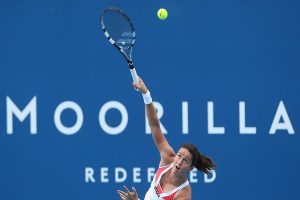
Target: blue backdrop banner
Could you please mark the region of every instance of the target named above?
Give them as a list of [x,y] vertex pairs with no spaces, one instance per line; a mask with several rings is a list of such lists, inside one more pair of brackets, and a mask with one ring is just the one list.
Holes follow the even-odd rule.
[[[300,123],[300,77],[300,39],[300,2],[293,0],[212,1],[204,0],[157,0],[153,1],[81,0],[11,0],[1,0],[0,7],[0,200],[47,200],[120,199],[116,191],[125,185],[136,188],[141,199],[143,199],[159,163],[160,158],[153,141],[147,122],[142,95],[133,89],[131,76],[126,62],[122,56],[106,39],[101,29],[99,17],[103,9],[113,6],[124,10],[131,18],[136,30],[136,42],[132,53],[137,72],[143,79],[150,91],[160,119],[162,131],[176,152],[184,142],[192,142],[202,152],[212,158],[218,166],[209,176],[193,170],[188,177],[192,188],[192,199],[265,200],[299,199],[300,139],[299,135]],[[157,10],[164,7],[168,12],[168,19],[158,20]]]

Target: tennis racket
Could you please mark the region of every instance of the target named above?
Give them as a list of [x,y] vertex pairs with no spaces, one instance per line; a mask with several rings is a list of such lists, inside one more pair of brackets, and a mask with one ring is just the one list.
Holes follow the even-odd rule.
[[101,26],[104,33],[109,42],[117,48],[122,54],[127,61],[132,78],[135,83],[139,83],[137,74],[135,68],[133,64],[132,56],[132,52],[133,46],[135,42],[135,30],[128,15],[123,11],[117,8],[108,8],[104,10],[100,17]]

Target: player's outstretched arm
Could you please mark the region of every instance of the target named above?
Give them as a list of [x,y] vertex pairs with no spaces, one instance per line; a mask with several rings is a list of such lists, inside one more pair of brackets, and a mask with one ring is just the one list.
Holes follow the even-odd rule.
[[[152,136],[158,150],[159,150],[161,158],[160,166],[163,166],[169,164],[174,161],[173,160],[175,155],[175,153],[173,149],[169,144],[162,132],[160,126],[160,124],[156,111],[151,99],[151,101],[147,102],[145,102],[148,121],[152,134]],[[146,98],[147,100],[147,95],[151,96],[146,86],[141,78],[139,76],[139,82],[138,84],[134,83],[133,84],[134,87],[141,91]]]

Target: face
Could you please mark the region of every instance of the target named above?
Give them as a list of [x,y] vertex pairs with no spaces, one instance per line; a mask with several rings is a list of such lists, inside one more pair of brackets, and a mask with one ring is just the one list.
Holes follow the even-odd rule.
[[180,174],[185,176],[186,175],[192,170],[192,156],[188,150],[184,148],[180,148],[180,150],[178,151],[174,161],[174,165],[173,170],[175,174]]

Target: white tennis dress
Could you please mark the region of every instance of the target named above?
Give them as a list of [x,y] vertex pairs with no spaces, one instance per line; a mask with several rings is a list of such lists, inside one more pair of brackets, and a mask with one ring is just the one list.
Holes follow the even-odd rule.
[[144,200],[173,200],[177,192],[178,192],[182,189],[188,185],[189,185],[189,181],[188,180],[181,185],[177,187],[173,190],[169,192],[165,193],[162,189],[160,183],[160,182],[162,175],[171,169],[172,169],[173,165],[173,163],[170,164],[166,166],[160,167],[159,167],[151,183],[151,185],[145,196]]

